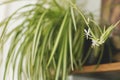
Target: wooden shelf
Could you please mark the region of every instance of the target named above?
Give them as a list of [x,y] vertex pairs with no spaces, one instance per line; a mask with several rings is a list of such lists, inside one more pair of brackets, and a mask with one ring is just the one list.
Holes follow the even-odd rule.
[[100,72],[113,71],[120,71],[120,62],[115,63],[103,64],[99,65],[97,69],[96,66],[97,65],[87,66],[83,67],[83,69],[81,70],[76,70],[71,73],[73,73],[77,74],[82,73],[87,73]]
[[76,70],[72,72],[73,76],[81,77],[94,78],[96,78],[93,80],[98,80],[96,79],[101,80],[120,80],[120,62],[117,62],[115,63],[104,64],[98,65],[100,66],[96,69],[95,70],[96,66],[97,65],[88,66],[84,66],[82,70]]

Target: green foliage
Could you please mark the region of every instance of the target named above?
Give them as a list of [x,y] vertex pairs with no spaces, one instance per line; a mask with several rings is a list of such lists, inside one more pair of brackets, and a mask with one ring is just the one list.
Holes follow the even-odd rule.
[[[54,0],[52,1],[43,0],[45,1],[39,1],[35,4],[32,4],[26,5],[16,11],[9,17],[0,23],[0,28],[2,28],[2,33],[0,37],[0,47],[1,51],[3,46],[7,41],[7,40],[11,39],[10,47],[7,55],[5,68],[4,75],[4,80],[6,80],[7,74],[7,73],[12,65],[13,70],[13,80],[14,80],[14,75],[17,74],[18,76],[18,80],[22,80],[23,75],[24,73],[24,76],[25,80],[67,80],[67,76],[70,72],[71,71],[77,68],[80,68],[86,61],[88,57],[86,57],[83,61],[84,45],[85,37],[86,37],[92,40],[92,44],[90,48],[91,49],[99,46],[103,44],[109,36],[109,35],[112,30],[118,23],[114,25],[111,26],[107,29],[102,30],[100,26],[91,18],[90,19],[89,14],[87,14],[79,9],[74,3],[66,0],[60,1],[64,3],[62,6],[61,3],[59,5],[57,1]],[[16,21],[22,21],[18,24],[16,24],[14,28],[10,31],[8,31],[11,25],[16,23]],[[22,11],[23,9],[31,7],[32,7],[30,10],[26,11]],[[46,9],[45,5],[49,6]],[[89,50],[87,54],[90,54]],[[79,60],[79,64],[77,63]]]

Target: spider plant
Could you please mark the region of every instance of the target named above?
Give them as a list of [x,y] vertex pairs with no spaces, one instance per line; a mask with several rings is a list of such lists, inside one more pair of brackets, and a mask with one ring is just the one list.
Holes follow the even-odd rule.
[[[95,51],[95,56],[99,54],[97,53],[102,53],[103,48],[103,44],[109,36],[109,35],[112,30],[119,22],[114,25],[112,25],[108,28],[107,29],[103,29],[94,21],[95,20],[82,10],[77,7],[74,0],[69,1],[65,0],[58,2],[55,0],[48,0],[50,1],[44,0],[42,1],[40,0],[35,4],[29,4],[24,6],[17,10],[10,16],[4,20],[0,23],[0,28],[2,29],[2,33],[0,37],[0,48],[2,52],[3,47],[8,40],[10,39],[11,41],[8,53],[7,54],[5,69],[4,74],[4,80],[8,79],[7,78],[7,74],[10,70],[10,67],[12,67],[13,72],[12,76],[13,80],[15,79],[15,75],[17,74],[18,80],[22,80],[24,77],[24,80],[67,80],[67,75],[72,71],[75,69],[80,68],[83,66],[91,52],[91,51]],[[86,44],[85,39],[90,39],[92,43],[89,48],[87,52],[85,53],[84,44]],[[31,8],[30,9],[26,11],[22,11],[27,8]],[[11,30],[7,30],[13,26],[15,27]],[[84,57],[83,57],[84,53],[88,55]]]

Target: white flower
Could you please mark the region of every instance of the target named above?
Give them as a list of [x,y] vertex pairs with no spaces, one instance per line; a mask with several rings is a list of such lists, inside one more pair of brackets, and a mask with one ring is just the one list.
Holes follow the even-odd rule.
[[87,40],[89,38],[90,34],[90,29],[88,29],[88,32],[85,28],[84,30]]
[[93,47],[98,46],[100,45],[98,41],[100,40],[98,40],[92,39],[92,45]]

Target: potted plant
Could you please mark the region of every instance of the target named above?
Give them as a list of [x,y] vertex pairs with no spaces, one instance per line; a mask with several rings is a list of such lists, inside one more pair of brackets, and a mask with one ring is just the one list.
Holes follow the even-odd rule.
[[[44,1],[38,0],[37,4],[32,4],[26,5],[17,10],[10,16],[0,23],[0,27],[2,28],[2,33],[0,37],[0,41],[1,49],[2,50],[3,45],[10,39],[11,41],[9,50],[7,54],[5,69],[4,74],[4,80],[6,80],[7,74],[7,73],[10,69],[10,66],[12,66],[13,74],[13,80],[16,73],[18,77],[18,80],[22,80],[23,78],[26,80],[66,80],[68,75],[72,70],[80,68],[84,65],[88,58],[90,54],[92,54],[96,57],[100,57],[97,55],[102,55],[104,49],[103,45],[108,38],[110,33],[115,27],[119,22],[115,23],[117,24],[112,25],[108,28],[104,27],[103,29],[99,26],[93,18],[93,17],[83,11],[77,7],[74,0],[70,0],[70,1],[65,0],[60,2],[55,1],[57,0]],[[18,21],[20,22],[10,31],[7,29],[11,27],[9,26],[13,24]],[[25,11],[21,11],[26,8],[30,8],[32,9]],[[101,58],[99,58],[98,63],[100,62]]]

